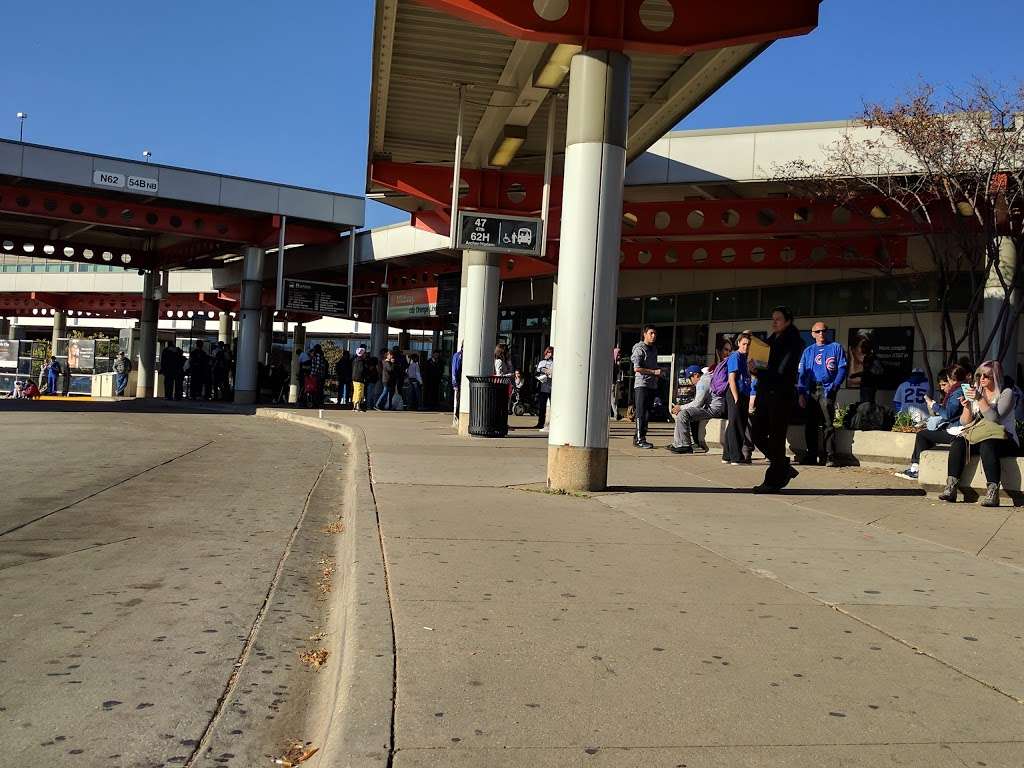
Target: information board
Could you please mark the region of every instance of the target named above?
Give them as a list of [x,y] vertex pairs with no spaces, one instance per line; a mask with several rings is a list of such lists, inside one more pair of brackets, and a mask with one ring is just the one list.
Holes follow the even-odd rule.
[[0,339],[0,367],[7,368],[16,369],[18,362],[19,342],[16,340]]
[[458,247],[462,249],[519,253],[527,255],[539,255],[541,250],[542,219],[537,218],[515,217],[475,212],[460,212],[458,234]]
[[284,311],[301,312],[336,317],[348,317],[348,286],[339,284],[289,279],[285,279],[283,306]]
[[438,287],[422,287],[389,292],[387,314],[389,320],[431,317],[437,317]]

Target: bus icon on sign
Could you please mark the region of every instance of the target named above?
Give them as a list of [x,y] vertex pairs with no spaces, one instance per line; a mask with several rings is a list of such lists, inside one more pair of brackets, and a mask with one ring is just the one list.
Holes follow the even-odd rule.
[[527,247],[532,247],[534,238],[533,230],[528,227],[520,227],[509,234],[508,241],[514,245],[519,245]]

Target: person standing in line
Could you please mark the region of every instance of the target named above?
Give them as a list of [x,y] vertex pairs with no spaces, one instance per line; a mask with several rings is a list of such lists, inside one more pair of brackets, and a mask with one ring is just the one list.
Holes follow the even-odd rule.
[[813,343],[804,350],[798,370],[798,391],[800,407],[806,411],[805,432],[806,454],[799,464],[815,466],[820,462],[830,467],[838,466],[837,459],[836,430],[834,425],[837,396],[847,374],[848,365],[844,347],[836,342],[827,342],[828,326],[819,320],[812,327]]
[[631,357],[634,373],[635,432],[634,446],[645,449],[654,449],[653,445],[647,441],[648,418],[649,410],[657,392],[658,383],[663,371],[658,367],[656,346],[657,332],[654,326],[646,325],[642,331],[642,340],[633,345]]
[[323,408],[324,389],[327,370],[327,361],[320,344],[315,344],[310,353],[310,376],[313,380],[314,386],[312,393],[312,404],[314,408]]
[[351,372],[353,392],[352,393],[352,400],[353,410],[358,411],[366,411],[365,397],[366,357],[366,349],[363,345],[357,348],[355,357],[352,362],[352,368]]
[[537,402],[538,419],[535,428],[546,432],[545,427],[548,403],[551,395],[553,376],[553,358],[554,352],[553,347],[549,346],[544,349],[543,357],[536,366],[536,378],[538,383]]
[[439,354],[435,349],[430,356],[424,356],[420,366],[420,371],[423,384],[423,410],[436,410],[439,402],[439,385],[440,381]]
[[748,351],[752,335],[749,331],[744,331],[737,336],[734,350],[727,360],[728,383],[726,398],[728,424],[722,461],[733,465],[750,464],[753,446],[749,423],[749,405],[751,385],[750,367],[748,363]]
[[507,347],[503,342],[496,345],[494,352],[494,376],[501,376],[511,377],[514,372],[509,360],[509,355]]
[[192,400],[208,397],[209,365],[209,358],[204,348],[203,340],[197,340],[189,355],[189,395]]
[[[391,410],[394,397],[398,381],[397,376],[396,365],[394,361],[393,353],[385,350],[384,361],[381,367],[381,379],[383,386],[379,397],[374,405],[375,410]],[[383,402],[384,408],[380,408]]]
[[799,332],[793,324],[793,316],[789,307],[779,306],[772,310],[771,335],[768,340],[769,358],[767,366],[754,372],[756,377],[753,383],[749,408],[752,415],[752,433],[754,444],[770,460],[762,484],[753,489],[755,493],[777,493],[799,474],[790,464],[786,449],[786,443],[789,418],[796,399],[797,373],[804,346]]
[[454,398],[454,420],[458,420],[460,410],[461,388],[463,348],[461,344],[457,351],[453,354],[450,365],[451,377],[451,383],[453,388]]
[[132,368],[131,362],[125,355],[123,351],[119,351],[113,365],[113,370],[115,374],[115,396],[121,397],[125,396],[125,392],[128,384],[129,374]]
[[412,353],[409,358],[409,363],[405,373],[408,384],[409,392],[409,410],[419,410],[422,403],[423,382],[418,353]]
[[180,399],[181,395],[179,388],[180,384],[179,374],[183,363],[179,350],[173,340],[169,340],[161,352],[159,372],[164,376],[164,391],[166,400],[173,400]]
[[47,383],[47,394],[52,395],[59,394],[60,389],[59,384],[62,372],[62,368],[56,356],[51,356],[50,360],[45,370]]
[[335,365],[335,375],[337,380],[338,392],[338,403],[339,407],[352,401],[353,393],[353,362],[349,350],[345,349],[341,353],[340,357]]

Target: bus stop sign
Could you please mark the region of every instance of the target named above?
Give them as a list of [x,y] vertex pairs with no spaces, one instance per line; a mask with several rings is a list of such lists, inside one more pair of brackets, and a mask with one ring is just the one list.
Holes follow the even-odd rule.
[[344,318],[348,317],[348,286],[340,284],[290,279],[284,279],[284,289],[283,310]]
[[517,217],[464,211],[459,213],[458,244],[459,249],[490,251],[540,256],[541,248],[542,219],[537,218]]

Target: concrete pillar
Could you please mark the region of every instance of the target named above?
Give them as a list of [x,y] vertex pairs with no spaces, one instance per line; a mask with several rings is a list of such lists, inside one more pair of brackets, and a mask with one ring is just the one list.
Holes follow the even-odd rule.
[[8,339],[12,338],[11,333],[12,325],[9,319],[5,317],[0,317],[0,338]]
[[560,291],[554,338],[573,340],[556,349],[553,377],[552,414],[549,439],[548,484],[553,490],[603,490],[607,487],[608,424],[618,276],[626,138],[629,98],[630,60],[618,52],[594,50],[577,54],[571,62],[558,279]]
[[219,315],[218,341],[226,344],[230,348],[232,343],[233,327],[230,316],[227,312],[221,312]]
[[431,352],[439,351],[441,346],[441,332],[438,330],[433,330],[431,338]]
[[140,398],[155,397],[157,388],[156,354],[159,302],[155,297],[157,273],[151,270],[145,273],[143,287],[143,305],[139,328],[139,347],[135,397]]
[[302,389],[302,382],[299,381],[300,373],[300,367],[299,358],[305,348],[306,329],[302,323],[297,323],[293,331],[292,358],[291,357],[288,401],[291,405],[299,402],[299,396]]
[[16,340],[19,338],[18,331],[18,326],[16,323],[16,319],[12,319],[8,321],[7,331],[5,337],[10,340]]
[[246,247],[244,256],[241,292],[241,309],[239,321],[239,335],[237,349],[235,381],[235,402],[245,404],[255,403],[258,395],[257,366],[260,342],[260,307],[262,288],[262,276],[265,253],[263,249],[254,247]]
[[263,307],[260,314],[260,335],[258,353],[258,360],[265,365],[269,364],[273,341],[273,317],[274,309],[269,307]]
[[406,351],[410,349],[412,339],[411,334],[407,331],[400,331],[398,341],[398,345],[401,350]]
[[388,328],[386,314],[386,296],[376,296],[372,298],[370,344],[369,354],[376,357],[380,355],[380,350],[385,348],[388,343]]
[[549,341],[549,346],[555,346],[556,335],[555,335],[557,311],[558,299],[558,277],[556,273],[554,277],[552,287],[552,302]]
[[[992,332],[1000,323],[1000,313],[1004,305],[1005,292],[1000,279],[1007,284],[1013,285],[1018,265],[1018,255],[1012,239],[1008,237],[1001,237],[996,240],[995,246],[998,250],[998,258],[989,271],[984,289],[981,343],[984,344]],[[1014,323],[1003,355],[999,356],[1000,338],[1001,330],[997,332],[988,351],[984,356],[988,359],[999,357],[1007,374],[1016,377],[1017,349],[1017,327]],[[1007,308],[1007,317],[1011,317],[1020,297],[1014,292]]]
[[462,380],[459,404],[459,435],[468,435],[470,398],[469,393],[469,376],[493,375],[493,356],[496,343],[501,254],[476,251],[463,251],[463,263],[467,266],[465,332],[462,363]]
[[466,328],[466,310],[468,302],[467,297],[468,283],[467,285],[469,271],[468,252],[463,251],[460,279],[460,296],[458,320],[458,328],[455,343],[455,351],[461,348],[464,344]]
[[58,339],[66,337],[66,314],[58,310],[53,316],[53,321],[51,341],[51,355],[57,355]]

